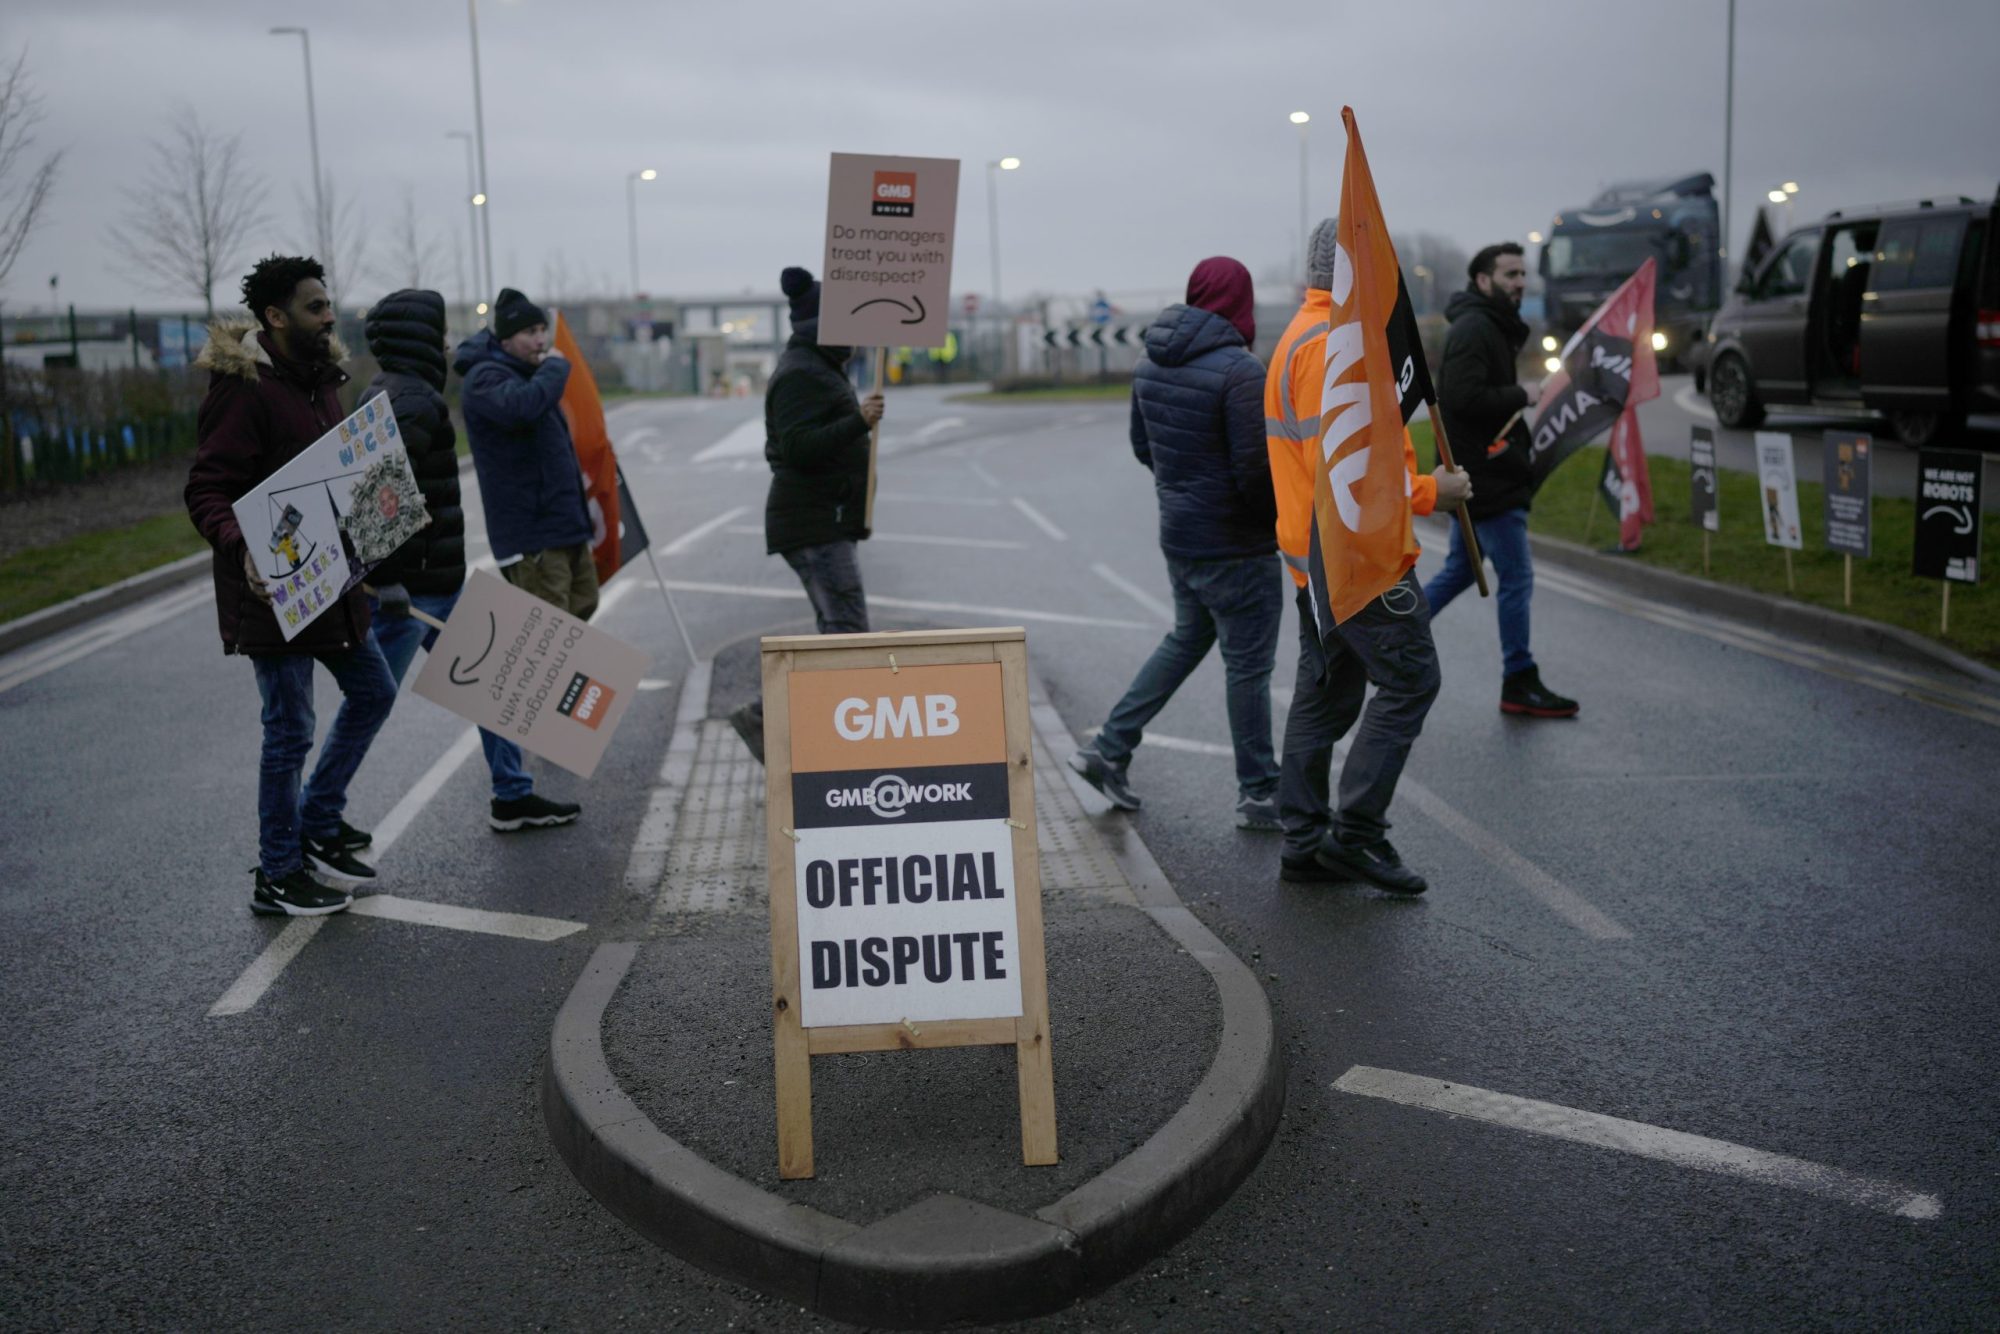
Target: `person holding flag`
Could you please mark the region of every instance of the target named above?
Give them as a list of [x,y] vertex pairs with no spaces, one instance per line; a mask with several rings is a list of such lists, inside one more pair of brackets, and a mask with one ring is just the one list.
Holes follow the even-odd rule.
[[[1419,550],[1411,516],[1458,508],[1473,494],[1468,474],[1447,464],[1420,476],[1405,424],[1418,403],[1435,399],[1413,315],[1351,110],[1342,109],[1348,136],[1340,214],[1320,224],[1312,239],[1307,297],[1272,358],[1266,392],[1267,441],[1279,513],[1278,542],[1299,590],[1301,653],[1282,751],[1279,801],[1284,833],[1280,878],[1303,883],[1358,881],[1400,894],[1423,893],[1428,882],[1405,865],[1388,838],[1387,812],[1405,762],[1441,685],[1427,602],[1413,572]],[[1334,745],[1361,718],[1341,775],[1337,814],[1328,801]],[[1362,713],[1368,683],[1378,688]]]
[[[1496,605],[1504,668],[1499,708],[1505,713],[1536,718],[1570,718],[1579,712],[1579,704],[1544,687],[1529,644],[1534,575],[1528,536],[1528,514],[1534,486],[1527,431],[1518,422],[1539,396],[1540,384],[1520,385],[1515,362],[1530,333],[1518,312],[1527,279],[1522,246],[1511,241],[1485,246],[1469,262],[1469,287],[1452,295],[1446,307],[1450,322],[1438,375],[1439,406],[1451,435],[1466,451],[1466,467],[1480,489],[1478,499],[1467,504],[1481,548],[1491,557],[1500,581]],[[1423,588],[1434,616],[1474,582],[1472,563],[1462,532],[1455,530],[1446,564]]]

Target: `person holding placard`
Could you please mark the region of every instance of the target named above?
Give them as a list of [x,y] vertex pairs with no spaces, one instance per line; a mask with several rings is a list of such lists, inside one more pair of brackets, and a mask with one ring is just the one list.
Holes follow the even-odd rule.
[[[262,701],[263,742],[259,774],[259,863],[254,872],[253,912],[308,917],[341,911],[352,903],[347,885],[374,879],[376,872],[356,855],[371,839],[343,819],[348,785],[394,703],[397,686],[371,634],[367,599],[357,586],[287,641],[272,610],[272,595],[249,543],[281,541],[280,534],[243,533],[233,503],[342,421],[343,349],[334,335],[335,317],[322,266],[313,258],[272,256],[260,262],[242,282],[242,295],[256,322],[218,321],[195,364],[211,377],[197,420],[197,449],[184,494],[191,519],[214,550],[212,571],[223,652],[249,657]],[[328,669],[344,698],[311,777],[301,789],[301,775],[315,736],[313,665]]]
[[[857,556],[857,543],[869,536],[867,508],[871,431],[883,417],[884,403],[879,391],[860,398],[842,370],[854,349],[818,343],[821,285],[805,268],[787,267],[780,284],[789,300],[793,332],[768,384],[765,397],[766,459],[773,473],[764,516],[768,554],[781,555],[800,580],[813,607],[818,634],[866,633],[870,625]],[[731,724],[760,762],[763,758],[763,707],[759,699],[732,712]]]
[[[502,576],[510,583],[585,621],[597,608],[599,588],[591,546],[594,533],[576,453],[560,403],[569,375],[569,362],[552,349],[547,313],[520,292],[508,287],[496,299],[494,329],[480,331],[458,345],[453,364],[463,379],[462,408],[487,522],[488,540]],[[580,804],[550,800],[520,786],[527,780],[515,751],[515,773],[495,769],[495,794],[490,804],[489,826],[500,833],[563,825],[579,819]]]

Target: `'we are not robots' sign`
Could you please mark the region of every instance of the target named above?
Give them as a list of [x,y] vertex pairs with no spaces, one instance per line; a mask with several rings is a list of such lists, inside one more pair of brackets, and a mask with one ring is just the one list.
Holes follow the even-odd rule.
[[787,1179],[812,1175],[809,1056],[844,1052],[1001,1044],[1017,1046],[1025,1163],[1057,1160],[1023,630],[998,630],[766,638],[763,649],[775,1035],[777,1047],[780,1171]]

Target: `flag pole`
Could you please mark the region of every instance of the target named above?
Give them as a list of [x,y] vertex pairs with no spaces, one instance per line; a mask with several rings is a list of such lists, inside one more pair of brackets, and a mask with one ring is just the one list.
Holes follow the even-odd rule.
[[[869,445],[869,465],[866,498],[864,513],[864,526],[872,530],[877,486],[877,465],[880,430],[879,418],[870,428]],[[887,348],[878,347],[872,350],[872,393],[880,395],[883,391],[886,354]]]
[[[1491,593],[1483,568],[1483,559],[1472,522],[1465,507],[1463,503],[1456,509],[1461,533],[1469,556],[1481,597],[1490,597]],[[1426,409],[1432,426],[1439,459],[1448,470],[1457,470],[1437,405],[1426,399]]]
[[700,661],[685,625],[681,617],[650,544],[646,547],[646,555],[675,626],[682,640],[691,666],[697,665]]

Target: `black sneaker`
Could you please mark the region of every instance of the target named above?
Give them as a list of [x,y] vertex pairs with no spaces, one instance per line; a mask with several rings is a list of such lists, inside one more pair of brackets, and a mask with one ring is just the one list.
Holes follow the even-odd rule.
[[348,850],[356,850],[368,847],[372,844],[372,836],[370,832],[358,829],[350,825],[344,819],[339,822],[337,834],[328,841]]
[[1142,806],[1141,799],[1129,788],[1124,769],[1113,769],[1100,753],[1086,746],[1072,754],[1068,759],[1067,764],[1088,783],[1106,797],[1113,807],[1127,811],[1136,811]]
[[1537,668],[1533,667],[1504,677],[1500,708],[1503,713],[1540,718],[1563,718],[1577,715],[1580,707],[1577,701],[1560,696],[1549,690],[1541,683]]
[[1261,832],[1277,832],[1283,829],[1275,799],[1268,797],[1258,798],[1245,796],[1239,798],[1236,808],[1236,828]]
[[1348,874],[1331,869],[1321,864],[1314,854],[1308,853],[1302,856],[1287,854],[1281,856],[1279,877],[1283,882],[1320,885],[1348,883],[1353,879]]
[[731,725],[759,763],[764,763],[764,720],[760,700],[741,705],[728,716]]
[[251,910],[255,913],[264,915],[317,916],[339,912],[350,906],[352,898],[346,891],[321,884],[303,866],[273,881],[260,868],[256,870]]
[[1385,839],[1366,845],[1347,844],[1329,834],[1316,851],[1315,857],[1320,866],[1345,878],[1366,883],[1393,893],[1413,895],[1425,892],[1429,886],[1423,877],[1405,867],[1391,844]]
[[323,840],[307,835],[301,837],[301,850],[306,869],[317,876],[350,883],[368,882],[376,879],[376,871],[358,858],[352,849],[341,846],[336,837]]
[[496,798],[491,801],[489,823],[495,831],[512,832],[530,828],[554,827],[575,822],[580,816],[581,806],[575,803],[553,801],[532,793],[521,798],[506,800]]

